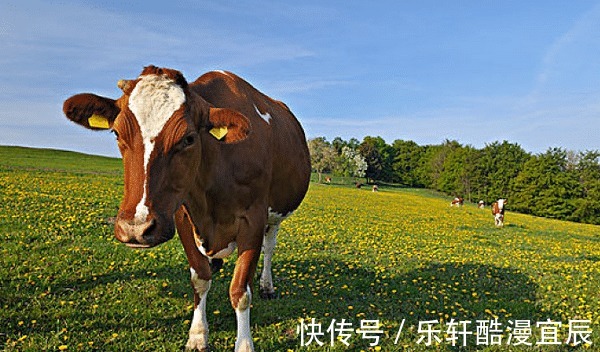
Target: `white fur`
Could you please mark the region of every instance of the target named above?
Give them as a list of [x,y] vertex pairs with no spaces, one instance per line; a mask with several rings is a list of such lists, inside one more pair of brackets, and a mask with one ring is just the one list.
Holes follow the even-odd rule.
[[210,259],[222,259],[227,257],[233,253],[233,252],[237,247],[237,243],[235,242],[230,242],[227,247],[222,249],[215,254],[211,256],[207,255],[205,248],[201,245],[197,247],[201,253],[201,254]]
[[251,295],[251,291],[249,287],[246,287],[246,293],[247,297],[242,297],[241,302],[247,298],[247,302],[242,303],[238,304],[241,305],[235,310],[237,323],[237,335],[235,345],[235,352],[250,352],[254,351],[253,341],[252,339],[250,327],[250,315]]
[[496,226],[501,227],[503,226],[503,215],[499,213],[495,214],[495,222]]
[[208,347],[208,336],[209,330],[206,315],[206,303],[207,297],[211,284],[211,280],[203,280],[199,278],[196,271],[192,268],[190,268],[191,275],[191,279],[194,289],[200,298],[200,302],[194,311],[193,317],[189,333],[189,338],[185,348],[202,350]]
[[499,210],[503,210],[504,206],[505,199],[499,199],[498,202],[498,206]]
[[274,293],[274,288],[272,276],[272,259],[277,241],[277,235],[281,222],[293,214],[293,211],[286,214],[279,213],[274,211],[269,206],[268,211],[268,222],[267,231],[264,238],[262,250],[264,254],[263,259],[263,267],[260,279],[260,284],[261,292],[264,293],[270,294]]
[[144,186],[142,198],[136,207],[136,211],[135,218],[137,222],[145,222],[149,212],[146,204],[148,169],[149,160],[154,149],[154,140],[162,130],[167,122],[186,100],[184,90],[171,79],[165,76],[153,75],[143,75],[131,93],[129,100],[129,108],[134,115],[138,123],[142,137],[144,149]]
[[220,70],[216,70],[213,72],[215,72],[225,75],[229,76],[229,75],[226,71]]
[[260,112],[260,111],[256,105],[254,105],[256,111],[263,120],[269,124],[270,124],[271,118],[272,118],[269,112],[264,113],[264,114]]
[[271,225],[278,225],[284,220],[291,216],[293,213],[293,211],[291,211],[286,214],[279,213],[275,211],[270,207],[268,209],[268,224]]
[[274,288],[272,276],[272,259],[274,251],[277,241],[277,235],[279,228],[279,224],[277,224],[268,226],[268,230],[265,235],[262,248],[264,254],[263,261],[264,264],[260,279],[260,284],[261,292],[263,293],[274,294]]

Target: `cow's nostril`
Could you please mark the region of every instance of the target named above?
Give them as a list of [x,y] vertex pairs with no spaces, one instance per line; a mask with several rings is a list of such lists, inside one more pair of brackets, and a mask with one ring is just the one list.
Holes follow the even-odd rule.
[[132,220],[118,219],[115,226],[115,236],[119,241],[128,244],[144,246],[148,246],[152,239],[147,236],[155,226],[155,220],[153,219],[140,223],[136,221]]

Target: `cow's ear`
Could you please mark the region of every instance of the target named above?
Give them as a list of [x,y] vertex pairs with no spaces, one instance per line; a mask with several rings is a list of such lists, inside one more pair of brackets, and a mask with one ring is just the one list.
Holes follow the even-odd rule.
[[250,133],[251,127],[249,119],[241,113],[231,109],[221,108],[210,108],[209,117],[210,125],[208,132],[216,139],[225,143],[236,143],[245,140]]
[[116,118],[120,111],[115,100],[87,93],[73,96],[66,100],[63,105],[63,111],[67,118],[76,123],[86,128],[96,130],[103,130],[111,128]]

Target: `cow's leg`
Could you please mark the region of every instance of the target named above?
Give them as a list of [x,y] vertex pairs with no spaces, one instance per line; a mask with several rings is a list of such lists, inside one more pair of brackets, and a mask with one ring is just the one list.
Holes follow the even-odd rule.
[[207,297],[211,284],[211,280],[202,279],[195,270],[194,268],[190,268],[192,285],[194,288],[194,310],[193,317],[189,333],[189,338],[185,348],[192,350],[205,351],[208,349],[208,323],[206,317],[206,303]]
[[190,267],[191,279],[192,286],[194,290],[194,310],[193,317],[189,333],[189,338],[185,349],[204,351],[208,351],[208,325],[206,317],[206,301],[211,282],[211,271],[208,259],[201,254],[195,244],[194,237],[193,226],[185,209],[182,206],[175,216],[176,223],[179,236],[185,250]]
[[230,297],[231,303],[235,311],[237,320],[237,334],[235,348],[235,352],[249,352],[254,351],[250,327],[250,308],[252,296],[251,288],[252,280],[260,254],[260,245],[253,249],[240,250],[239,253],[230,287]]
[[250,309],[252,297],[252,282],[260,255],[267,218],[266,207],[255,207],[248,215],[245,221],[241,224],[237,238],[238,252],[238,256],[235,267],[229,290],[230,300],[236,314],[237,322],[237,336],[235,344],[235,352],[250,352],[254,350],[250,327]]
[[263,258],[263,267],[260,282],[260,294],[262,298],[271,299],[275,297],[272,275],[272,269],[271,264],[274,251],[277,241],[277,234],[279,229],[280,223],[268,225],[265,234],[262,248],[264,257]]

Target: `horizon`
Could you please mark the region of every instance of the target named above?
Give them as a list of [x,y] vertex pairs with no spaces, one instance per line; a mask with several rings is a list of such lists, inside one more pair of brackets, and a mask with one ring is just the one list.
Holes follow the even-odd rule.
[[229,2],[216,4],[177,0],[167,7],[111,1],[64,1],[48,3],[38,0],[8,1],[0,5],[0,45],[3,49],[0,95],[0,144],[75,151],[88,154],[120,157],[112,134],[89,131],[70,122],[62,114],[62,101],[75,94],[89,92],[114,98],[121,96],[115,82],[136,77],[149,64],[181,70],[189,83],[206,71],[223,69],[235,72],[267,95],[285,102],[299,119],[308,139],[318,137],[363,140],[365,136],[381,137],[390,145],[397,139],[413,141],[420,145],[437,145],[448,139],[480,149],[489,143],[506,141],[517,144],[529,153],[538,154],[554,147],[583,152],[600,149],[597,136],[600,126],[600,61],[595,49],[600,46],[600,1],[586,0],[574,3],[520,2],[512,1],[486,5],[475,1],[441,3],[433,1],[409,3],[348,4],[343,2]]

